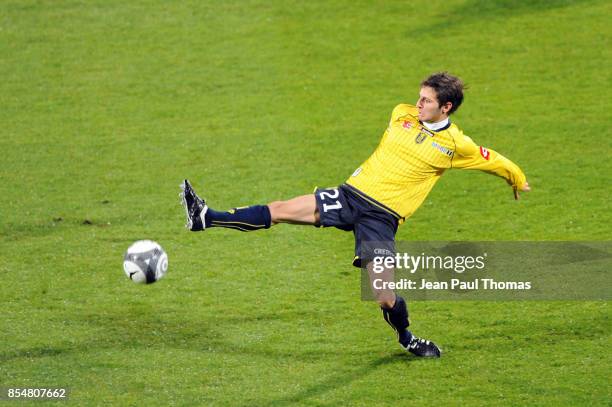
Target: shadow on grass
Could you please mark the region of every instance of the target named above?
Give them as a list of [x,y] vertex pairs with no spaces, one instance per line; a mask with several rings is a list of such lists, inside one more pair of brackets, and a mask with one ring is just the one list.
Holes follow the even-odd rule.
[[441,21],[439,19],[431,24],[414,30],[408,30],[406,34],[410,36],[426,34],[436,34],[454,28],[467,26],[477,21],[485,21],[489,22],[498,19],[505,19],[533,13],[545,12],[553,9],[557,9],[574,6],[585,6],[591,4],[603,3],[603,0],[532,0],[528,1],[520,0],[493,0],[489,1],[481,0],[469,0],[457,8],[442,12],[440,15]]
[[[68,355],[108,349],[122,350],[131,350],[139,348],[154,349],[178,349],[194,351],[234,354],[272,359],[289,359],[299,361],[310,362],[333,357],[337,352],[318,349],[306,350],[302,348],[298,349],[284,350],[275,349],[272,344],[245,344],[227,339],[218,319],[191,320],[187,322],[179,318],[174,318],[170,315],[159,315],[152,310],[143,313],[141,309],[140,312],[132,314],[112,313],[91,313],[78,315],[72,319],[72,325],[76,330],[91,332],[96,339],[71,343],[67,342],[16,349],[0,352],[0,364],[19,359],[34,359],[50,357],[60,357]],[[270,322],[278,320],[278,316],[273,313],[268,314],[257,314],[250,318],[243,316],[223,316],[223,324],[232,327],[239,327],[249,322]]]
[[[294,403],[302,404],[307,399],[321,395],[348,385],[352,382],[375,372],[378,367],[393,363],[401,362],[404,365],[415,360],[403,354],[391,355],[375,359],[369,362],[349,370],[336,373],[328,377],[323,381],[310,386],[303,390],[296,393],[296,394],[270,400],[261,403],[261,405],[276,406]],[[247,403],[243,406],[254,405],[251,403]],[[257,401],[255,404],[260,405]]]
[[14,359],[31,359],[57,356],[74,351],[74,349],[67,346],[51,346],[47,347],[41,346],[39,347],[34,347],[25,349],[8,351],[0,354],[0,365],[8,362]]

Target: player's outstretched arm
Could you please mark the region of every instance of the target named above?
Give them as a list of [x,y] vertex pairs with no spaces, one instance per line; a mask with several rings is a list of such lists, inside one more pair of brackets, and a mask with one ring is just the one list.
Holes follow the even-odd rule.
[[514,199],[519,200],[519,192],[529,192],[531,189],[522,170],[514,163],[502,155],[491,149],[476,145],[469,137],[462,134],[455,138],[456,146],[455,154],[452,159],[451,164],[451,168],[470,169],[480,170],[504,178],[513,189]]
[[[526,181],[522,188],[521,187],[520,191],[527,192],[531,191],[531,189],[527,181]],[[519,193],[519,189],[517,188],[513,188],[514,196],[515,200],[519,200],[520,198]]]

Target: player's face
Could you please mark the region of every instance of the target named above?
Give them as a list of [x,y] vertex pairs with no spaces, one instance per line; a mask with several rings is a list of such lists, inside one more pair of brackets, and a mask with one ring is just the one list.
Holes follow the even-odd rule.
[[426,122],[438,122],[447,118],[448,114],[447,113],[449,109],[447,105],[443,107],[439,105],[436,92],[433,88],[426,86],[420,89],[419,98],[416,105],[419,111],[419,120]]

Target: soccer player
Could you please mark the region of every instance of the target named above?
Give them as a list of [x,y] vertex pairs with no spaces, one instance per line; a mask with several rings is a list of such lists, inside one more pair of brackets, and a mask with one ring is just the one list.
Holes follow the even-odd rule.
[[[344,183],[335,188],[317,189],[314,193],[286,200],[222,211],[212,210],[195,192],[187,179],[183,182],[181,195],[187,218],[187,228],[192,231],[201,231],[217,227],[248,231],[268,228],[279,223],[333,227],[355,233],[355,249],[354,266],[367,268],[372,279],[372,262],[375,255],[394,256],[394,241],[397,227],[416,211],[445,170],[455,168],[481,170],[504,178],[513,189],[515,199],[519,199],[519,191],[530,191],[524,174],[517,165],[493,150],[477,145],[448,119],[462,104],[464,85],[460,79],[447,73],[434,73],[422,82],[417,105],[401,104],[393,109],[389,124],[376,150]],[[406,350],[421,357],[440,357],[440,350],[433,342],[418,338],[409,331],[408,309],[404,299],[390,290],[373,290],[385,320],[396,331],[399,343]]]

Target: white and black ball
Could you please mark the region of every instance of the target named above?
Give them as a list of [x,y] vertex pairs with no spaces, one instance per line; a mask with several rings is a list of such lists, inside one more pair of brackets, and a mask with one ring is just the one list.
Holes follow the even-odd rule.
[[139,240],[132,244],[125,253],[123,267],[126,274],[133,282],[141,284],[150,284],[155,282],[164,277],[168,268],[168,256],[161,246],[157,243],[151,240]]

